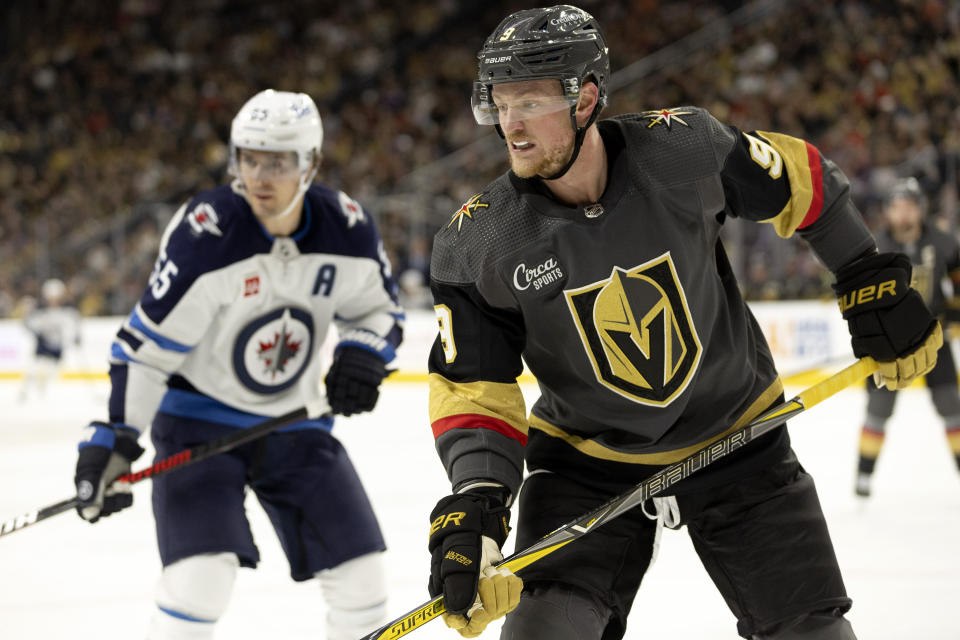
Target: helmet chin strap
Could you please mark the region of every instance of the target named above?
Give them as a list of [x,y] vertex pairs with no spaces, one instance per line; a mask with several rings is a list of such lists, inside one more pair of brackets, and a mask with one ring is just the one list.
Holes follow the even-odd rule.
[[595,122],[599,114],[599,101],[594,108],[588,121],[584,127],[577,127],[576,120],[576,105],[571,106],[570,111],[570,120],[575,133],[574,146],[570,159],[563,167],[551,176],[538,176],[544,180],[555,180],[560,178],[565,175],[577,159],[584,140],[587,129]]
[[309,188],[318,169],[314,166],[309,173],[301,177],[300,184],[297,191],[286,208],[277,216],[273,219],[282,219],[289,215],[293,210],[295,205],[300,198]]

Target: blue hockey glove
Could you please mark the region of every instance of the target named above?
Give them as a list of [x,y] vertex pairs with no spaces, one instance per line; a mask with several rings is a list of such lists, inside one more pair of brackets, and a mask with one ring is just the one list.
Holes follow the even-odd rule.
[[366,334],[366,340],[377,342],[383,348],[377,349],[346,339],[338,345],[334,355],[334,360],[325,378],[327,398],[333,413],[347,416],[372,410],[375,406],[379,396],[379,385],[390,372],[386,366],[387,361],[393,357],[392,347],[386,340],[372,334]]
[[130,472],[130,464],[145,451],[137,442],[138,432],[128,427],[95,421],[86,428],[85,439],[78,444],[79,453],[76,466],[75,483],[78,501],[77,512],[82,518],[92,523],[115,512],[132,505],[133,497],[128,483],[113,483],[116,478]]

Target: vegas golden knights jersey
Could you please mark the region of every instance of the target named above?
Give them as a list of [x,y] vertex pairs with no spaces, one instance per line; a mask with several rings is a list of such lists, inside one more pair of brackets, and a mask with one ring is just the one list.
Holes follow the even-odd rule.
[[[436,236],[430,278],[440,330],[430,356],[430,416],[437,448],[454,486],[476,479],[495,479],[516,492],[532,440],[561,444],[574,456],[635,465],[667,465],[746,423],[780,396],[782,388],[762,332],[742,299],[719,238],[721,226],[730,217],[771,223],[783,238],[799,231],[831,270],[874,248],[874,241],[849,201],[847,180],[813,145],[789,136],[761,131],[745,133],[720,123],[701,108],[685,107],[614,117],[598,124],[609,158],[609,182],[599,203],[571,208],[554,201],[538,179],[524,180],[509,171],[461,206]],[[542,391],[528,416],[517,380],[525,361]]]

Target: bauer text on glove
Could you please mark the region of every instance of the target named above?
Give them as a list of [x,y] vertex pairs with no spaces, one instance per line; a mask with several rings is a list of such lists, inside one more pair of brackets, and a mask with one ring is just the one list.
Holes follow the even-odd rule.
[[431,554],[431,574],[428,588],[432,597],[443,593],[446,612],[443,616],[446,624],[467,638],[479,635],[490,622],[508,613],[518,604],[523,582],[508,569],[496,570],[493,565],[503,559],[500,549],[508,534],[509,511],[496,495],[467,493],[449,496],[440,500],[431,515],[429,546]]
[[918,292],[910,286],[912,266],[908,258],[901,253],[883,253],[863,258],[839,269],[836,274],[837,281],[834,286],[843,316],[847,321],[852,340],[853,353],[858,357],[869,356],[878,362],[878,377],[890,390],[906,388],[914,379],[930,371],[936,362],[936,354],[943,341],[940,325],[927,308]]

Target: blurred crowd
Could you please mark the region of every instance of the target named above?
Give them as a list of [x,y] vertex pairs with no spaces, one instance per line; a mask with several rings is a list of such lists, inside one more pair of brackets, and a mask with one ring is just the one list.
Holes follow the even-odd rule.
[[[614,111],[626,110],[638,101],[660,105],[695,104],[710,109],[719,119],[743,130],[779,131],[810,140],[850,178],[852,198],[873,230],[883,225],[882,207],[891,186],[900,177],[915,176],[924,187],[931,205],[929,222],[956,234],[958,221],[957,189],[960,152],[960,3],[934,0],[902,0],[898,2],[788,2],[786,8],[733,33],[725,48],[701,51],[694,59],[664,68],[615,96]],[[785,244],[768,225],[727,225],[736,240],[731,244],[748,299],[795,299],[833,295],[828,286],[832,279],[798,238]]]
[[[432,235],[460,204],[507,167],[492,130],[475,125],[468,104],[478,48],[503,15],[530,4],[504,0],[412,0],[401,5],[380,0],[278,2],[122,0],[89,3],[10,3],[4,8],[0,39],[0,262],[0,317],[14,315],[47,277],[61,277],[84,315],[127,314],[147,280],[165,223],[181,202],[195,191],[224,183],[229,123],[246,98],[266,87],[310,93],[321,109],[325,129],[323,181],[347,192],[374,213],[408,304],[429,305],[425,289]],[[753,2],[750,20],[733,21],[741,3],[688,0],[615,2],[581,1],[605,26],[614,75],[675,42],[692,43],[613,92],[606,114],[688,104],[707,107],[721,120],[747,130],[775,130],[809,139],[850,176],[854,200],[872,227],[881,223],[879,207],[893,179],[916,175],[930,196],[932,221],[952,231],[957,223],[957,163],[960,147],[960,7],[946,0],[904,0],[893,2],[789,0]],[[807,298],[825,295],[828,276],[799,240],[781,241],[769,225],[728,224],[725,241],[749,299]]]

